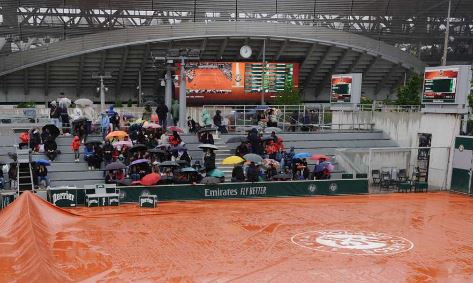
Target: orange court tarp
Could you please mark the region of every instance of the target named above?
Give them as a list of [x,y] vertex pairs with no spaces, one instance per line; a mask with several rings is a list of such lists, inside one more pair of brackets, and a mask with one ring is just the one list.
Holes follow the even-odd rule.
[[[408,194],[291,198],[248,200],[227,200],[160,203],[157,208],[140,208],[135,204],[127,204],[116,207],[77,208],[64,210],[56,207],[27,191],[0,213],[0,282],[131,282],[208,282],[212,281],[265,282],[473,282],[473,198],[445,193]],[[316,242],[310,243],[312,235],[321,231],[358,231],[372,238],[380,233],[379,241],[387,239],[392,242],[390,254],[363,254],[363,243],[344,248],[346,239],[337,243],[340,234],[316,238],[321,243],[329,243],[333,239],[341,248],[320,249]]]

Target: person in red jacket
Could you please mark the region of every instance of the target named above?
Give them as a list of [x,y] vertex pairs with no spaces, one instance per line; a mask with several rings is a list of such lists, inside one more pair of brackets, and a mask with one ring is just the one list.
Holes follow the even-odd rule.
[[169,138],[169,144],[170,144],[175,147],[179,145],[182,141],[182,140],[178,133],[176,132],[178,131],[173,131],[173,133]]
[[72,149],[74,152],[75,158],[75,162],[79,162],[80,156],[80,151],[79,151],[81,143],[79,136],[75,136],[73,140],[71,145]]

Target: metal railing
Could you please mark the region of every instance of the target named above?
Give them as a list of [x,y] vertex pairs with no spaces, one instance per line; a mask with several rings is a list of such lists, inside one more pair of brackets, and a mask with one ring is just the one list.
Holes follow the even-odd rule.
[[421,110],[421,105],[387,105],[372,103],[374,104],[359,104],[358,107],[359,110],[365,112],[420,112]]

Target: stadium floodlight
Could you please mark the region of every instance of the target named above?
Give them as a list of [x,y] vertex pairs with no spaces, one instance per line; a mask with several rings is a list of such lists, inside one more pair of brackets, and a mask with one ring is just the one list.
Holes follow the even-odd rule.
[[108,79],[112,78],[111,73],[109,72],[105,72],[103,73],[93,73],[92,78],[96,79],[100,79],[100,85],[99,92],[100,90],[101,109],[101,113],[104,113],[105,109],[105,92],[109,91],[107,90],[109,89],[105,87],[104,83],[104,79]]

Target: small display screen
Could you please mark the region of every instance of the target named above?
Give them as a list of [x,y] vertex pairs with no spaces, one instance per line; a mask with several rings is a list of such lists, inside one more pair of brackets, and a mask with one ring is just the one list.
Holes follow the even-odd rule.
[[423,92],[422,99],[424,103],[455,103],[456,93],[457,80],[459,69],[440,69],[438,70],[430,70],[425,72],[424,77],[424,87]]
[[351,101],[352,77],[350,76],[333,76],[331,82],[331,89],[330,102],[333,103],[350,103]]

